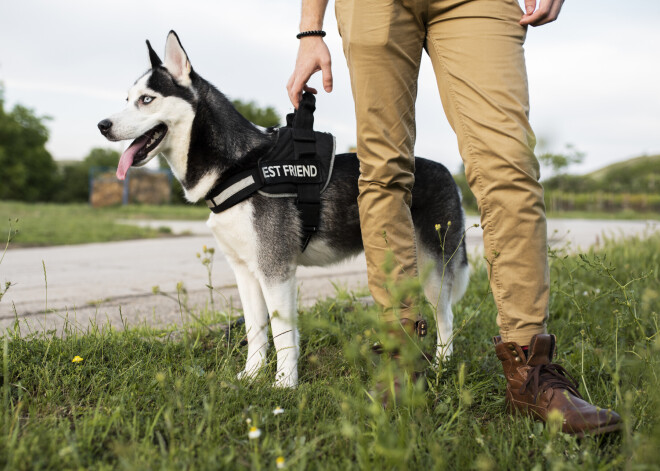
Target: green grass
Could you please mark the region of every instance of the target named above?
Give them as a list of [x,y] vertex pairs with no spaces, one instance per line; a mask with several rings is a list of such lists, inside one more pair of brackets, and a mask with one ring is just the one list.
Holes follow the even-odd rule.
[[18,233],[13,240],[15,246],[32,246],[61,245],[113,241],[151,237],[159,237],[171,234],[167,228],[151,229],[117,223],[117,219],[171,219],[204,220],[208,215],[208,209],[195,206],[143,206],[133,205],[103,208],[94,208],[87,204],[59,204],[41,203],[35,204],[1,201],[0,206],[0,233],[7,233],[10,222],[13,229],[18,229]]
[[[478,263],[465,299],[455,308],[457,332],[454,355],[444,366],[429,371],[427,391],[409,390],[397,408],[385,410],[367,398],[374,376],[383,373],[370,353],[369,320],[375,315],[344,291],[301,312],[301,340],[300,385],[295,391],[273,389],[274,359],[253,383],[235,380],[245,362],[246,348],[239,346],[240,330],[228,337],[213,325],[237,313],[199,312],[200,321],[183,329],[154,330],[146,326],[123,331],[92,326],[84,333],[71,328],[65,336],[20,334],[20,324],[0,338],[1,364],[0,467],[17,469],[275,469],[278,456],[284,457],[288,469],[571,469],[657,469],[659,461],[660,363],[660,235],[646,239],[634,238],[619,244],[607,240],[603,249],[576,257],[553,253],[550,331],[558,335],[559,360],[578,380],[582,394],[600,406],[613,408],[623,415],[626,430],[619,435],[579,440],[525,418],[510,418],[503,410],[504,379],[489,338],[496,333],[495,308],[488,293],[486,269]],[[259,428],[261,437],[249,440],[249,427]],[[275,408],[284,408],[283,414],[273,415]],[[72,363],[76,355],[84,361]]]

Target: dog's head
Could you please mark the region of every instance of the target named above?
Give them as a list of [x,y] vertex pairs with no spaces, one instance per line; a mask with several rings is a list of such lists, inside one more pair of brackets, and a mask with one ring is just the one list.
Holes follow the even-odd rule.
[[98,123],[99,130],[110,141],[134,140],[121,156],[117,170],[117,177],[122,180],[131,166],[139,167],[145,164],[160,152],[166,152],[184,141],[188,142],[193,119],[196,94],[192,85],[192,68],[187,55],[174,31],[169,32],[166,43],[164,61],[160,59],[147,40],[151,68],[128,90],[127,107],[122,111]]

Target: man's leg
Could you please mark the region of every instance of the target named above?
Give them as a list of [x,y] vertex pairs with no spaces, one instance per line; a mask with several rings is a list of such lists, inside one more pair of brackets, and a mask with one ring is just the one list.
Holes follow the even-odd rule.
[[417,317],[415,313],[407,313],[409,306],[392,306],[390,293],[385,289],[386,275],[383,270],[388,249],[394,253],[395,266],[391,276],[396,280],[417,276],[417,267],[415,235],[410,211],[412,186],[414,182],[414,145],[415,137],[414,106],[417,89],[417,80],[425,31],[415,11],[404,3],[370,0],[337,0],[336,5],[337,17],[351,78],[357,122],[357,151],[360,162],[359,196],[358,200],[362,234],[367,262],[369,286],[374,299],[384,310],[383,321],[395,321],[399,318]]
[[527,413],[545,421],[553,410],[563,414],[562,431],[579,435],[605,433],[620,429],[620,417],[612,411],[595,407],[581,398],[576,385],[561,366],[554,363],[556,338],[545,333],[549,293],[546,222],[542,188],[539,182],[539,167],[533,152],[535,140],[528,121],[528,102],[527,81],[523,50],[525,31],[518,23],[522,13],[516,0],[434,0],[429,22],[428,49],[433,63],[446,113],[457,134],[469,184],[479,202],[486,255],[490,261],[490,281],[497,308],[501,336],[494,339],[497,356],[502,362],[507,382],[506,400],[510,409]]
[[529,102],[523,46],[526,30],[518,24],[522,13],[516,0],[445,0],[431,2],[427,46],[433,64],[446,114],[457,135],[468,182],[478,201],[484,233],[485,255],[490,263],[490,281],[498,312],[498,323],[503,340],[527,345],[534,334],[544,333],[548,310],[549,284],[545,211],[542,188],[539,182],[539,166],[533,152],[535,138],[528,121]]

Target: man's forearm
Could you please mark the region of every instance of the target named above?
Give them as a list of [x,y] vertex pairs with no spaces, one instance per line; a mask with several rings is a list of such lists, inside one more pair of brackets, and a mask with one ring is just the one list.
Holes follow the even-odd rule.
[[321,30],[323,26],[323,21],[328,2],[328,0],[302,0],[302,6],[300,27],[300,31]]

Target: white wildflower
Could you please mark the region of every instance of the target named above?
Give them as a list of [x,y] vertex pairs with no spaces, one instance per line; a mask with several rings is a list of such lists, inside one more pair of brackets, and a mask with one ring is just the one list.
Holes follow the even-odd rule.
[[256,439],[260,437],[261,435],[261,431],[259,428],[252,426],[249,430],[248,434],[248,438],[252,440],[252,439]]

